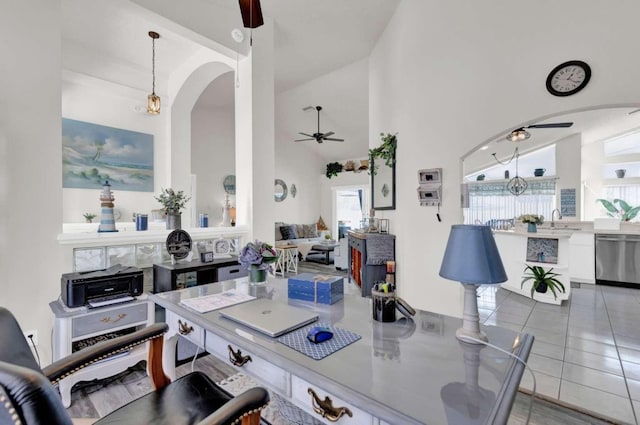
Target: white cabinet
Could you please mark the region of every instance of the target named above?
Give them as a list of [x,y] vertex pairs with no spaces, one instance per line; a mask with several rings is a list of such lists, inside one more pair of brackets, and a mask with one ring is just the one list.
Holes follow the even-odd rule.
[[[154,304],[146,300],[137,300],[132,302],[94,309],[81,308],[69,309],[63,306],[59,300],[54,301],[49,304],[55,316],[52,339],[53,349],[53,360],[57,361],[79,350],[102,340],[108,339],[146,327],[154,322]],[[105,378],[116,374],[148,358],[147,343],[132,349],[128,352],[100,361],[88,366],[61,380],[58,385],[64,407],[69,407],[71,403],[71,389],[78,382]]]
[[595,284],[595,241],[593,233],[583,233],[581,232],[572,234],[569,240],[569,273],[572,281],[578,282]]
[[[546,269],[553,268],[553,272],[561,274],[558,278],[565,288],[565,293],[558,293],[556,298],[550,290],[545,293],[534,292],[533,300],[559,305],[570,297],[570,279],[569,272],[570,268],[569,241],[569,234],[554,234],[507,232],[495,232],[494,236],[508,278],[507,282],[502,283],[502,288],[515,292],[527,297],[531,298],[531,285],[530,281],[521,286],[525,265],[540,266]],[[553,264],[528,260],[528,242],[529,238],[557,240],[557,262]]]

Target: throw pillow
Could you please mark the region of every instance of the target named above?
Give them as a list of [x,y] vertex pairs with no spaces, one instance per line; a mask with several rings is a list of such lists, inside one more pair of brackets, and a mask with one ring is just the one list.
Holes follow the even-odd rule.
[[317,223],[307,225],[303,225],[303,237],[308,238],[318,238]]
[[279,228],[285,224],[282,222],[276,222],[275,225],[275,241],[279,241],[284,239],[282,234]]
[[293,225],[295,226],[296,233],[298,236],[298,238],[304,238],[304,229],[302,224],[297,224]]
[[286,225],[280,227],[280,231],[282,235],[283,239],[287,240],[290,239],[298,239],[298,235],[297,233],[294,225]]

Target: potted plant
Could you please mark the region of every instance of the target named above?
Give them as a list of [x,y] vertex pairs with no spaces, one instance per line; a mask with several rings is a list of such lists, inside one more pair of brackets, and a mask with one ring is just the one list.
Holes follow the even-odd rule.
[[527,232],[537,232],[537,225],[541,225],[545,219],[542,215],[530,214],[524,214],[518,218],[522,223],[526,223],[528,226]]
[[181,226],[181,211],[190,199],[190,197],[186,196],[182,190],[178,191],[174,191],[172,188],[162,189],[161,194],[154,198],[161,203],[163,207],[162,209],[165,213],[167,217],[166,226],[167,229],[179,229]]
[[555,299],[557,299],[557,292],[565,293],[565,287],[556,277],[561,275],[553,272],[553,268],[546,270],[540,266],[535,266],[527,265],[524,270],[525,274],[522,279],[521,286],[522,288],[527,281],[532,281],[531,296],[533,299],[534,292],[545,293],[550,289],[553,294]]
[[[397,133],[393,134],[388,133],[385,135],[384,133],[380,133],[382,143],[379,147],[369,150],[369,156],[375,166],[375,158],[379,158],[384,159],[385,164],[389,167],[393,167],[395,163],[396,158],[397,138]],[[370,167],[370,174],[376,175],[376,171],[375,167]]]
[[266,243],[257,240],[254,242],[250,242],[242,248],[238,257],[238,262],[242,265],[247,267],[249,271],[249,281],[255,283],[266,282],[266,271],[273,273],[273,269],[272,264],[277,260],[278,254],[272,246]]
[[[611,217],[619,217],[621,221],[629,221],[635,218],[640,211],[640,207],[631,207],[628,203],[621,199],[615,199],[611,202],[605,199],[596,199],[596,202],[601,202],[603,206],[607,211],[607,215]],[[616,203],[620,208],[615,207]]]
[[85,219],[86,223],[92,223],[92,221],[95,217],[96,219],[96,214],[90,213],[84,213],[83,216]]
[[341,163],[337,162],[331,162],[333,163],[328,163],[326,166],[326,174],[325,172],[326,177],[330,179],[331,178],[338,175],[338,173],[343,171],[343,166]]

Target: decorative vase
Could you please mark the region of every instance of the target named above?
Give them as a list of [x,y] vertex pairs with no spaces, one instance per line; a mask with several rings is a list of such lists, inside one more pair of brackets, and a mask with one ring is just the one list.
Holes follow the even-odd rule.
[[177,229],[181,229],[181,214],[177,214],[167,213],[166,222],[166,229],[168,230]]
[[267,271],[253,266],[252,265],[249,269],[249,282],[254,284],[266,282],[267,278]]
[[527,231],[531,233],[536,233],[537,231],[537,227],[535,223],[528,223]]

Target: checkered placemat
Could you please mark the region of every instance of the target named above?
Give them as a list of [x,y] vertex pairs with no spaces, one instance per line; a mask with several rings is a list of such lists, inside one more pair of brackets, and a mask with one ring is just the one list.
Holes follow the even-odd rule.
[[[356,341],[362,338],[360,335],[344,329],[334,327],[327,323],[314,323],[298,330],[286,334],[278,338],[278,341],[316,360],[319,360],[331,354]],[[315,326],[327,327],[331,329],[334,335],[332,339],[317,344],[310,342],[307,338],[308,332]]]

